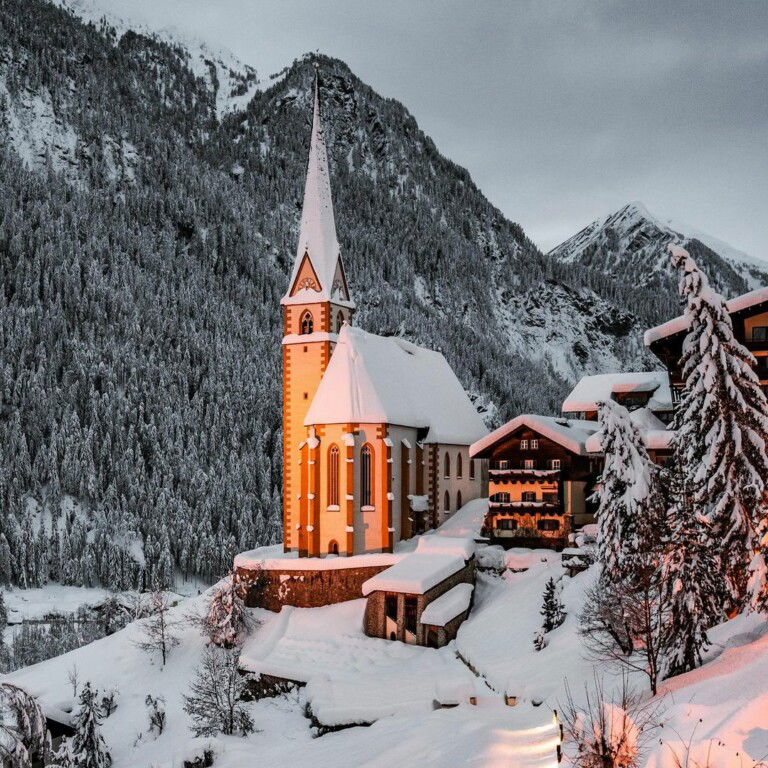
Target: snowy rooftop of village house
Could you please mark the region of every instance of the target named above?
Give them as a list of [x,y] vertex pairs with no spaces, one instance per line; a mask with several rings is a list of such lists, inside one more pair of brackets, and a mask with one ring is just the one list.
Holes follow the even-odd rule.
[[420,537],[415,551],[404,557],[391,567],[367,580],[362,587],[362,593],[366,596],[375,591],[392,591],[413,594],[423,594],[464,567],[466,563],[474,554],[474,542],[470,539],[431,535]]
[[[646,330],[644,334],[644,344],[648,346],[664,338],[687,331],[689,324],[689,318],[683,314],[655,327]],[[729,313],[734,313],[768,302],[768,287],[762,287],[726,301],[726,305]]]
[[424,442],[464,445],[472,443],[486,433],[487,429],[456,376],[441,353],[418,346],[398,337],[383,337],[344,324],[339,335],[338,343],[305,418],[305,425],[341,423],[383,423],[429,429]]
[[[639,429],[646,448],[653,450],[664,450],[670,448],[672,439],[675,433],[666,426],[649,408],[638,408],[630,413],[630,419]],[[586,448],[589,453],[602,453],[602,431],[598,431],[586,440]]]
[[472,584],[463,583],[457,585],[427,605],[421,616],[421,623],[432,626],[444,626],[469,608],[474,588]]
[[587,439],[599,429],[596,421],[579,420],[530,414],[523,414],[513,419],[474,443],[470,448],[470,455],[474,457],[478,455],[515,431],[522,426],[528,427],[543,436],[561,445],[570,451],[578,455],[586,454],[585,444]]
[[668,375],[665,371],[649,371],[647,372],[632,372],[601,374],[582,377],[562,404],[562,412],[567,413],[593,411],[597,409],[597,403],[610,399],[613,394],[637,392],[652,393],[648,405],[653,411],[672,411],[672,397]]

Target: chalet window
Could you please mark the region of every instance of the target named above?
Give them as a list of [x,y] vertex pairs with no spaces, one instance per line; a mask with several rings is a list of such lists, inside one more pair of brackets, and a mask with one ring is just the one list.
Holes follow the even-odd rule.
[[508,469],[509,465],[509,461],[507,460],[499,460],[497,463],[497,468],[500,469]]
[[450,454],[446,451],[444,458],[444,479],[450,479]]
[[537,526],[538,530],[543,531],[558,531],[560,527],[560,522],[556,519],[541,519],[537,521]]
[[470,459],[470,465],[469,469],[470,473],[470,480],[474,480],[475,478],[475,463],[474,459]]
[[535,450],[538,449],[539,445],[539,440],[537,439],[531,439],[530,444],[531,449]]
[[456,475],[457,478],[460,479],[463,477],[463,462],[462,453],[457,454]]
[[417,623],[416,619],[417,609],[417,598],[415,597],[406,596],[404,603],[404,624],[406,631],[415,634],[417,629]]
[[309,311],[305,311],[301,319],[301,334],[305,335],[313,333],[313,319],[312,315]]
[[456,511],[458,511],[462,506],[462,495],[460,489],[457,493],[456,500]]
[[523,462],[523,469],[530,470],[536,469],[535,468],[535,460],[531,459],[525,459]]
[[509,503],[510,499],[510,494],[507,492],[497,492],[490,497],[490,500],[497,503]]
[[449,490],[446,490],[444,496],[444,510],[446,514],[449,514],[451,510],[450,509],[450,495],[448,491]]
[[551,459],[550,462],[550,468],[554,470],[560,470],[561,468],[561,459]]
[[546,492],[542,494],[542,500],[546,503],[553,504],[557,504],[559,501],[558,493],[554,492]]
[[513,519],[498,519],[496,522],[496,528],[500,530],[515,530],[517,527],[517,521]]
[[372,506],[373,463],[372,450],[369,445],[365,445],[361,452],[360,482],[361,506]]
[[528,440],[526,439],[521,439],[520,444],[520,449],[523,450],[527,450],[528,448]]
[[332,445],[329,450],[328,457],[328,504],[338,506],[339,504],[339,449],[336,445]]
[[768,326],[757,326],[752,328],[752,341],[764,341],[768,340]]
[[525,502],[536,502],[536,493],[532,491],[526,491],[521,493],[521,500]]

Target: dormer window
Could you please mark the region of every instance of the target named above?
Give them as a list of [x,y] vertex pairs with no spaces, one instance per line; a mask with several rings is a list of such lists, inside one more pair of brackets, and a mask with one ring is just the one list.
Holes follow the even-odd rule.
[[302,335],[307,335],[313,333],[313,319],[312,315],[309,311],[305,311],[301,318],[301,322],[300,326]]

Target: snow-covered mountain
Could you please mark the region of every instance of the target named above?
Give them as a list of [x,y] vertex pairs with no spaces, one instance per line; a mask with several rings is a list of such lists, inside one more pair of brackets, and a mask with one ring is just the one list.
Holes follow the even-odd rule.
[[596,220],[551,251],[548,255],[564,264],[580,264],[611,276],[624,275],[634,286],[649,287],[660,284],[674,291],[674,281],[665,247],[670,241],[682,244],[692,252],[706,270],[715,286],[729,297],[756,287],[768,284],[768,264],[753,258],[717,239],[681,222],[655,216],[640,202],[632,202],[606,217]]

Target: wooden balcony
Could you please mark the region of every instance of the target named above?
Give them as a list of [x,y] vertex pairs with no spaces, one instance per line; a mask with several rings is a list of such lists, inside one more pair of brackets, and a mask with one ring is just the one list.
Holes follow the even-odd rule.
[[561,469],[546,469],[504,468],[489,468],[489,478],[492,480],[501,480],[515,482],[557,482],[560,476]]
[[534,515],[538,514],[549,515],[560,515],[564,514],[562,506],[559,501],[526,501],[517,500],[513,501],[489,501],[489,512],[491,515],[498,514],[525,514]]

